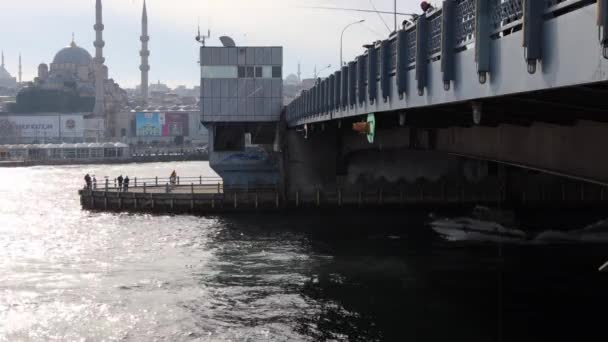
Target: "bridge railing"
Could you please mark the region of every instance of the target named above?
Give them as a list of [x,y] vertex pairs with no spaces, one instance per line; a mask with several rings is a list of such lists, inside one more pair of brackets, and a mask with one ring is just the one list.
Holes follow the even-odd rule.
[[[396,85],[398,95],[401,100],[413,90],[421,97],[427,87],[427,70],[429,62],[440,61],[445,91],[449,91],[455,79],[455,55],[469,49],[475,49],[474,57],[476,63],[479,82],[486,83],[487,75],[493,71],[490,64],[491,42],[519,31],[524,30],[523,50],[528,64],[528,72],[535,73],[537,62],[542,59],[542,38],[540,27],[544,21],[594,3],[594,0],[444,0],[442,7],[420,16],[416,21],[404,22],[403,27],[385,40],[369,45],[366,52],[326,78],[319,78],[311,89],[304,91],[287,106],[287,120],[291,125],[304,118],[319,118],[332,119],[332,115],[368,102],[373,105],[376,100],[388,101],[393,94],[390,88]],[[598,12],[598,26],[608,28],[608,10],[604,9],[605,15]],[[409,72],[415,72],[414,84],[409,84]],[[608,55],[608,39],[604,38],[602,42]]]

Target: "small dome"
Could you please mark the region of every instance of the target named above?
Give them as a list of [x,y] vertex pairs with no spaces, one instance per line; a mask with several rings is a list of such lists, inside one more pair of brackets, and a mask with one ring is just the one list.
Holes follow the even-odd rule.
[[77,46],[73,40],[69,47],[64,48],[57,53],[54,58],[53,63],[56,64],[75,64],[81,66],[89,66],[92,62],[92,57],[88,51],[83,48]]
[[285,84],[297,85],[300,84],[300,81],[297,75],[293,74],[289,74],[285,80]]

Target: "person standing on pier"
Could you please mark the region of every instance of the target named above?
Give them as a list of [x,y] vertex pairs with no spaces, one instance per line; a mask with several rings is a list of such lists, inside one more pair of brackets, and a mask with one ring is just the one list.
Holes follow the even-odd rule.
[[90,190],[91,188],[91,178],[89,174],[86,174],[84,177],[84,178],[86,185],[86,189]]
[[95,190],[97,187],[97,182],[96,177],[94,174],[92,178],[93,189]]
[[128,192],[129,184],[130,181],[128,175],[127,175],[124,180],[124,192]]
[[170,176],[170,184],[172,185],[176,185],[177,181],[177,175],[175,170],[174,169]]
[[117,178],[118,184],[118,191],[120,192],[122,190],[123,184],[123,176],[121,175]]

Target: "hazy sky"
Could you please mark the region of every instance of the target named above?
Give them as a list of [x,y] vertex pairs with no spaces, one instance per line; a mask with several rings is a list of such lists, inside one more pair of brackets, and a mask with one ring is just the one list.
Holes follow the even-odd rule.
[[[302,8],[308,6],[328,6],[373,9],[370,0],[147,0],[148,8],[151,56],[150,82],[159,80],[173,86],[181,84],[191,86],[199,83],[198,50],[194,37],[199,21],[203,31],[211,29],[212,39],[209,45],[219,45],[218,36],[231,35],[238,45],[280,45],[284,47],[284,75],[297,72],[297,63],[301,61],[303,78],[312,77],[315,64],[320,68],[329,64],[334,68],[339,64],[340,32],[346,24],[364,18],[365,23],[351,27],[344,36],[344,59],[349,60],[361,53],[363,44],[388,36],[388,30],[376,13],[368,13],[317,10]],[[94,0],[2,0],[0,15],[0,48],[5,51],[7,69],[16,77],[19,51],[23,56],[24,81],[35,77],[38,64],[51,62],[54,55],[59,49],[68,45],[74,31],[77,44],[94,54]],[[127,88],[139,83],[139,41],[142,0],[104,0],[105,47],[104,52],[111,77]],[[398,12],[419,12],[419,0],[398,0]],[[393,0],[372,0],[378,10],[393,10]],[[392,15],[383,15],[384,19],[392,30],[393,24]]]

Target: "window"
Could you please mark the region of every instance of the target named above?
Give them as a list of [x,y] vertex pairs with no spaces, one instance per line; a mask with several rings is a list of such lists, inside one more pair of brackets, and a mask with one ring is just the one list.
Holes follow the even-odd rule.
[[262,73],[263,68],[261,66],[257,66],[256,68],[255,66],[255,77],[258,78],[262,78],[263,76],[263,71]]
[[237,74],[238,74],[236,66],[202,66],[202,78],[237,78]]
[[272,78],[272,67],[270,66],[263,66],[262,69],[262,77],[265,78]]
[[249,78],[254,78],[254,67],[252,66],[248,66],[247,69],[247,73],[246,77]]
[[238,69],[238,78],[245,78],[246,76],[246,71],[244,66],[239,66]]
[[278,66],[273,66],[272,69],[272,78],[282,78],[282,67]]

